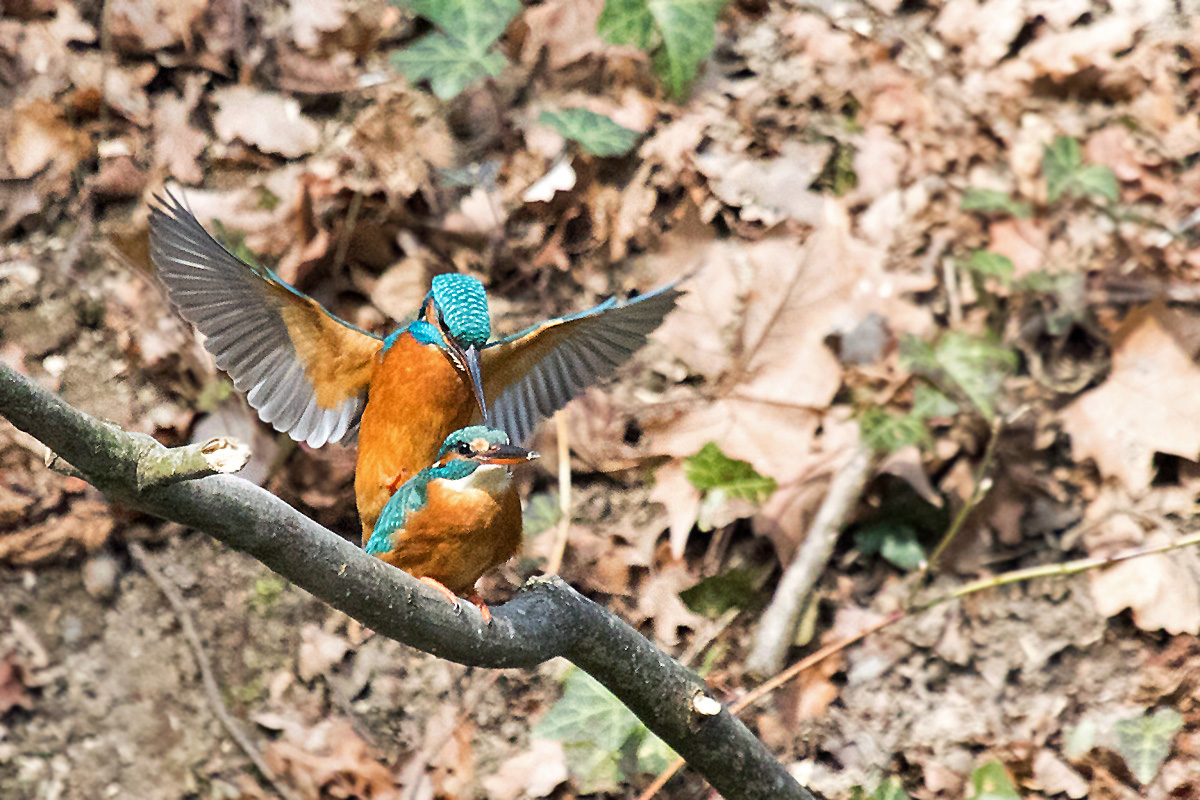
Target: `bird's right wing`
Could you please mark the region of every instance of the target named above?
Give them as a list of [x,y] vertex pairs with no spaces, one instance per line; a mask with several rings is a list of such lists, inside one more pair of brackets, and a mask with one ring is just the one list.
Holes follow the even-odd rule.
[[270,270],[244,263],[211,237],[192,213],[169,191],[150,212],[151,257],[181,314],[206,336],[205,346],[266,423],[313,447],[341,440],[358,425],[381,340],[329,314],[317,303],[277,278]]

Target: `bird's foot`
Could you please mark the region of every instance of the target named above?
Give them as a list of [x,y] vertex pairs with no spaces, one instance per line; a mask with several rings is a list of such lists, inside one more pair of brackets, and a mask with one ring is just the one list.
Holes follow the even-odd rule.
[[483,619],[484,623],[489,626],[492,622],[492,615],[487,605],[477,591],[466,598],[478,607]]
[[435,589],[441,593],[451,604],[457,608],[459,601],[459,597],[442,583],[431,577],[424,576],[419,578],[418,580]]

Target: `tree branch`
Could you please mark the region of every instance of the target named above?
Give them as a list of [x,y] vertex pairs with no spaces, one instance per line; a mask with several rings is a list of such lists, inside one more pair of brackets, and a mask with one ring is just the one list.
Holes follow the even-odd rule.
[[223,474],[175,483],[158,481],[139,489],[139,466],[144,444],[136,437],[81,412],[0,363],[0,414],[47,446],[115,500],[151,514],[194,527],[255,558],[299,586],[389,638],[462,664],[495,668],[530,667],[561,655],[600,681],[725,797],[732,799],[812,798],[747,728],[711,697],[704,682],[620,619],[554,577],[531,581],[513,600],[494,610],[493,624],[485,626],[477,611],[462,604],[452,607],[437,592],[332,533],[257,486]]

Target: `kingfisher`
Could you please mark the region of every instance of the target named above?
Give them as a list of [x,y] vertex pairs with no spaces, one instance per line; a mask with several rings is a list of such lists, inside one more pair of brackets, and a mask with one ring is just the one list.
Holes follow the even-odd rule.
[[518,333],[492,341],[486,290],[477,278],[460,274],[435,275],[414,321],[381,338],[340,319],[264,267],[244,263],[212,237],[183,203],[168,191],[150,208],[150,254],[177,308],[206,337],[205,346],[264,422],[313,448],[332,442],[358,440],[355,488],[364,544],[368,541],[383,508],[395,491],[433,461],[447,436],[478,421],[505,431],[516,444],[526,441],[538,423],[558,410],[586,387],[611,374],[635,352],[675,306],[681,292],[674,283],[623,301],[612,298],[591,309],[536,324]]
[[509,560],[519,549],[522,532],[522,515],[519,497],[511,482],[511,467],[538,457],[536,453],[511,444],[505,431],[483,426],[469,426],[451,433],[443,442],[432,465],[412,476],[392,495],[379,516],[365,547],[367,552],[403,570],[440,591],[454,605],[462,594],[479,607],[485,621],[490,621],[491,613],[474,586],[483,573]]

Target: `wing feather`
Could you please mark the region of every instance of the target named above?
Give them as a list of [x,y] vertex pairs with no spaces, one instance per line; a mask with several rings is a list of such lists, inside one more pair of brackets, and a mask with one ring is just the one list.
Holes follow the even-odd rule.
[[338,319],[264,269],[244,263],[211,237],[191,212],[168,191],[150,211],[151,256],[179,312],[206,336],[205,346],[213,355],[217,366],[226,372],[266,423],[313,447],[354,437],[365,401],[375,356],[382,344],[381,340]]
[[514,442],[525,442],[539,422],[561,408],[586,387],[610,375],[635,352],[675,306],[681,291],[673,284],[622,302],[611,299],[589,310],[546,322],[486,346],[481,354],[485,398],[489,399],[489,418],[506,431]]

